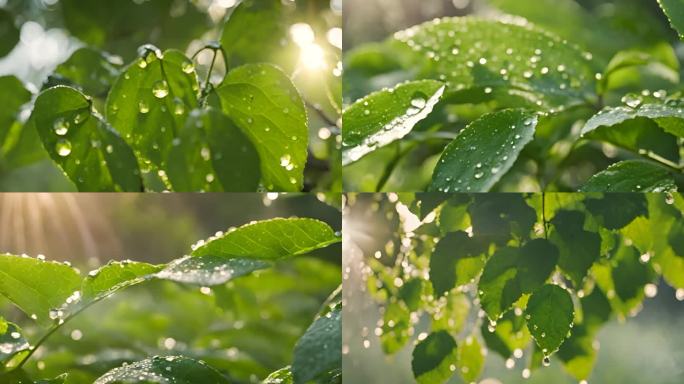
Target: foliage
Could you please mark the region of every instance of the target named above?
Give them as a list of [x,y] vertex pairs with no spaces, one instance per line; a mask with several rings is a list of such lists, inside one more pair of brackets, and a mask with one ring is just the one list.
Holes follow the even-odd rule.
[[[436,19],[395,33],[383,42],[358,46],[344,54],[345,70],[343,150],[345,189],[350,191],[521,192],[552,191],[675,192],[682,184],[681,144],[684,139],[679,60],[675,51],[680,43],[667,24],[666,13],[674,28],[682,29],[684,6],[681,1],[622,1],[614,12],[600,12],[603,1],[478,0],[476,9],[485,9],[482,15]],[[411,92],[404,91],[427,81],[433,82],[427,90]],[[646,173],[651,175],[642,182],[638,180]]]
[[[0,318],[0,378],[3,383],[38,383],[28,376],[59,376],[66,383],[182,382],[243,383],[266,377],[273,364],[291,358],[292,368],[286,367],[273,375],[285,375],[291,383],[341,383],[341,308],[339,287],[321,306],[321,290],[332,289],[339,284],[339,269],[313,258],[296,258],[339,242],[340,238],[327,224],[313,219],[299,218],[277,218],[248,224],[197,242],[188,255],[160,266],[127,260],[110,262],[84,276],[68,263],[49,261],[42,255],[35,257],[0,254],[0,294],[23,312],[26,332],[13,322]],[[146,283],[147,298],[141,288],[138,295],[117,302],[111,296],[140,283]],[[100,307],[106,314],[88,318],[88,308],[105,299],[110,299],[109,309]],[[158,300],[169,301],[165,304],[168,317],[145,308]],[[319,311],[308,330],[296,326],[319,307]],[[172,284],[167,281],[200,286],[200,292]],[[317,283],[307,279],[300,274],[316,275]],[[199,326],[199,335],[193,340],[193,329]],[[79,327],[66,332],[72,323]],[[34,364],[30,358],[41,359]]]
[[[60,26],[85,45],[56,67],[32,99],[28,90],[12,75],[1,78],[0,99],[7,102],[0,120],[0,173],[18,172],[49,158],[79,191],[267,191],[340,190],[336,176],[340,171],[336,155],[341,83],[339,49],[321,37],[314,41],[315,33],[322,37],[340,21],[326,5],[314,0],[283,3],[269,0],[245,0],[230,8],[225,17],[217,19],[216,9],[187,0],[122,1],[103,4],[67,0],[57,3],[63,18],[51,21],[52,13],[37,15],[48,25]],[[6,55],[16,42],[13,29],[18,20],[36,16],[19,4],[11,4],[10,10],[0,12],[0,30],[3,34],[0,55]],[[295,26],[306,29],[304,39],[288,31]],[[312,90],[315,83],[328,86]]]
[[405,193],[385,198],[351,194],[350,200],[373,200],[392,231],[384,248],[365,260],[364,275],[368,291],[381,306],[382,317],[373,333],[378,336],[383,350],[388,356],[410,347],[414,377],[419,382],[441,383],[458,374],[466,382],[475,382],[482,373],[487,350],[501,356],[511,369],[520,358],[524,377],[528,377],[537,369],[557,361],[578,381],[589,379],[598,354],[595,339],[603,324],[613,319],[624,320],[640,312],[644,300],[657,295],[657,285],[661,278],[676,290],[678,301],[684,299],[684,255],[681,243],[684,196],[677,194],[574,194],[554,193],[532,194],[478,194]]

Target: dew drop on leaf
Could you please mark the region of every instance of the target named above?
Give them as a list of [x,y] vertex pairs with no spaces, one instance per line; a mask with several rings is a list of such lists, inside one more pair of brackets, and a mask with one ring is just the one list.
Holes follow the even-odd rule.
[[153,86],[152,92],[155,97],[161,99],[165,98],[169,93],[168,83],[164,80],[158,80]]
[[150,109],[149,106],[145,100],[140,100],[139,103],[139,110],[141,114],[145,114],[149,112]]
[[542,362],[545,367],[551,366],[550,365],[550,357],[546,356],[544,357]]
[[59,117],[61,118],[56,119],[53,125],[53,129],[56,134],[60,136],[65,136],[68,132],[69,126],[69,122],[64,119],[65,118]]
[[71,153],[72,147],[71,143],[68,140],[64,139],[59,139],[56,144],[55,148],[58,155],[64,157],[68,156]]
[[195,67],[192,62],[186,62],[182,64],[181,68],[183,72],[187,74],[191,74],[195,69]]

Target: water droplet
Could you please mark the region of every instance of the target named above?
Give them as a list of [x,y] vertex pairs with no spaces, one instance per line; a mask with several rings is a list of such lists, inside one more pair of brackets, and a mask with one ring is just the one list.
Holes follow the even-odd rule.
[[474,178],[479,180],[480,179],[484,176],[484,173],[483,172],[479,172],[474,175]]
[[145,100],[140,100],[139,103],[139,110],[141,114],[145,114],[149,112],[150,109],[149,106]]
[[147,66],[147,62],[143,59],[139,59],[138,63],[138,67],[142,69],[145,69]]
[[640,96],[639,96],[635,94],[631,93],[626,95],[620,100],[624,103],[624,104],[632,108],[637,108],[641,105],[643,101]]
[[112,152],[113,154],[113,147],[110,143],[110,145],[107,145],[105,149],[107,153],[111,154]]
[[55,148],[58,155],[64,157],[68,156],[71,152],[72,148],[70,141],[69,141],[65,139],[59,139],[56,144]]
[[87,119],[88,115],[88,111],[84,110],[75,115],[73,120],[74,124],[78,125],[82,123]]
[[183,115],[185,112],[185,106],[182,100],[176,97],[175,99],[174,97],[174,114],[177,115]]
[[68,132],[69,127],[70,123],[63,118],[61,117],[56,119],[53,125],[53,129],[56,134],[60,136],[65,136]]
[[200,154],[203,160],[205,161],[209,161],[211,157],[211,152],[209,148],[207,147],[202,147],[200,151]]
[[189,62],[184,62],[181,67],[182,71],[187,74],[191,74],[195,69],[195,67],[193,63],[188,61]]
[[205,178],[205,180],[209,183],[213,182],[215,178],[215,177],[212,173],[208,173]]
[[666,204],[671,205],[673,204],[675,200],[673,194],[669,192],[667,194],[666,192],[665,200]]
[[161,80],[156,82],[153,86],[152,92],[155,97],[161,99],[166,97],[169,93],[168,83],[164,80]]
[[544,356],[543,361],[542,361],[544,366],[546,367],[550,366],[550,358],[548,356]]

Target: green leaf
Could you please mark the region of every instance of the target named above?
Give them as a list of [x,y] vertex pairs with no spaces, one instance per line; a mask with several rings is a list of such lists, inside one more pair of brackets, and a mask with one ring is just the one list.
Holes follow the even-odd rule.
[[548,356],[556,351],[567,337],[573,323],[574,313],[574,308],[571,296],[567,291],[559,286],[547,284],[535,291],[530,298],[525,311],[527,320],[528,329],[545,356]]
[[283,6],[281,2],[265,0],[242,1],[228,17],[223,27],[221,38],[221,44],[227,52],[232,66],[252,62],[270,62],[279,61],[274,56],[274,52],[278,52],[283,49],[281,44],[286,38],[286,25],[283,13]]
[[211,239],[206,242],[202,241],[194,246],[191,257],[208,256],[222,257],[226,259],[243,258],[267,261],[272,261],[288,257],[302,255],[338,242],[341,240],[326,223],[314,219],[302,218],[277,218],[248,224]]
[[582,325],[592,332],[596,331],[603,324],[610,320],[612,312],[611,310],[610,303],[604,293],[599,287],[595,287],[590,294],[581,298],[582,316]]
[[644,294],[644,286],[654,280],[655,273],[650,265],[641,262],[639,253],[635,247],[622,246],[613,257],[616,262],[612,269],[612,279],[617,297],[624,303],[640,302],[643,298]]
[[411,52],[410,63],[418,68],[420,78],[447,79],[447,93],[451,100],[469,102],[494,98],[508,100],[512,98],[522,101],[524,105],[551,108],[582,104],[593,98],[595,73],[590,56],[559,38],[523,22],[510,23],[468,17],[438,19],[394,34],[395,42],[406,47],[407,55]]
[[184,384],[207,383],[226,384],[231,383],[225,377],[202,361],[198,361],[188,357],[178,356],[154,356],[154,357],[113,369],[97,379],[93,384],[109,384],[139,382],[164,383]]
[[182,5],[172,0],[150,0],[142,2],[137,0],[125,0],[99,3],[76,0],[63,0],[58,3],[65,26],[71,34],[87,44],[104,49],[110,52],[124,53],[133,51],[142,41],[166,47],[179,47],[183,51],[192,40],[201,38],[210,26],[209,19],[192,1]]
[[470,215],[474,236],[492,237],[497,243],[505,244],[512,236],[527,238],[537,219],[536,211],[527,204],[523,195],[517,194],[475,194],[473,202],[468,209]]
[[668,235],[668,241],[673,250],[675,254],[681,257],[684,257],[684,223],[681,219],[673,223]]
[[295,383],[304,383],[321,376],[334,369],[341,369],[342,363],[342,356],[341,352],[342,344],[341,306],[324,315],[315,320],[296,344],[294,350],[294,359],[292,365],[293,378]]
[[55,69],[54,74],[62,76],[80,87],[84,93],[94,96],[105,96],[119,74],[121,65],[111,58],[108,54],[92,48],[85,47],[77,50],[63,63]]
[[[645,153],[652,152],[673,161],[679,161],[679,154],[676,136],[684,137],[684,125],[682,109],[676,106],[670,106],[666,104],[646,104],[638,106],[634,108],[626,107],[608,107],[589,119],[582,129],[582,136],[591,139],[606,141],[615,145],[637,153]],[[634,103],[642,103],[637,99]]]
[[450,198],[450,195],[442,193],[426,193],[415,193],[415,200],[416,205],[419,210],[418,215],[421,220],[423,220],[439,206]]
[[430,280],[434,288],[435,295],[438,297],[449,291],[456,286],[457,280],[461,283],[467,283],[474,279],[478,275],[484,265],[484,260],[483,255],[487,248],[487,244],[470,237],[464,232],[455,232],[448,234],[438,242],[430,258]]
[[643,194],[616,193],[608,195],[611,198],[594,198],[585,200],[585,205],[588,211],[601,219],[604,226],[609,229],[614,230],[623,228],[639,216],[643,216],[648,217],[647,202]]
[[30,349],[30,345],[23,335],[21,330],[15,323],[6,323],[0,316],[0,367],[3,367],[5,363],[17,354]]
[[272,373],[264,380],[262,384],[294,384],[291,368],[289,366],[278,370]]
[[[517,349],[521,350],[525,349],[531,338],[524,319],[520,310],[506,312],[503,317],[497,320],[496,325],[483,321],[481,327],[481,334],[486,343],[487,347],[500,355],[505,359],[511,358]],[[519,311],[520,315],[515,314]]]
[[449,367],[457,363],[457,343],[447,331],[438,331],[432,333],[425,339],[419,342],[413,351],[411,364],[413,373],[418,383],[444,383],[454,374]]
[[522,248],[512,248],[508,247],[499,249],[487,262],[479,282],[478,291],[482,307],[491,320],[496,320],[514,304],[523,294],[532,292],[543,285],[554,269],[559,257],[559,250],[545,239],[536,239],[526,243]]
[[113,85],[106,102],[106,117],[111,124],[122,136],[135,152],[142,169],[165,169],[168,156],[174,142],[187,119],[188,112],[197,107],[199,86],[192,62],[180,52],[171,50],[162,53],[152,46],[143,46],[141,50],[141,56],[126,68]]
[[61,306],[64,300],[80,288],[81,278],[77,271],[71,267],[62,263],[33,258],[2,254],[0,258],[0,293],[6,297],[33,319],[44,325],[50,324],[52,321],[49,317],[50,310]]
[[192,111],[185,125],[179,133],[178,138],[170,152],[167,167],[167,173],[174,190],[179,192],[212,191],[251,192],[258,188],[260,177],[260,169],[258,153],[251,142],[231,120],[218,110],[211,108]]
[[681,39],[684,34],[684,2],[681,0],[658,0],[659,4],[667,16],[672,26],[678,33]]
[[20,107],[31,100],[31,94],[24,86],[21,81],[14,76],[0,76],[0,102],[3,107],[0,111],[0,148],[4,147],[5,140],[13,124],[16,120]]
[[16,25],[14,16],[8,11],[4,9],[0,9],[0,58],[5,56],[11,52],[19,41],[20,32]]
[[289,191],[300,191],[303,186],[303,172],[306,164],[308,139],[307,114],[301,97],[291,81],[284,72],[272,65],[266,64],[245,65],[230,71],[216,91],[220,97],[223,111],[236,123],[251,140],[260,155],[262,181],[268,190]]
[[154,276],[162,279],[204,286],[211,286],[223,284],[231,280],[248,274],[254,271],[270,267],[270,263],[248,258],[227,258],[226,255],[213,255],[210,254],[201,256],[188,256],[175,260],[170,263],[161,271]]
[[484,368],[485,360],[485,355],[486,349],[483,348],[475,335],[469,335],[463,342],[458,345],[457,352],[457,365],[461,376],[466,383],[476,382],[477,379],[481,374]]
[[397,292],[397,297],[402,300],[410,311],[414,311],[418,310],[420,305],[423,291],[423,280],[420,278],[411,278],[404,282]]
[[433,191],[450,192],[488,192],[513,165],[524,148],[533,138],[538,119],[532,111],[513,109],[515,110],[504,110],[485,115],[476,120],[465,128],[444,150],[434,171],[429,189]]
[[416,124],[427,117],[441,98],[445,88],[443,83],[430,80],[408,82],[400,85],[393,89],[384,90],[373,93],[357,101],[343,112],[344,123],[342,149],[343,157],[343,165],[348,165],[368,154],[408,135]]
[[634,160],[629,160],[616,163],[612,165],[605,170],[598,173],[593,176],[580,188],[580,192],[662,192],[677,191],[677,186],[671,173],[665,168],[646,161]]
[[104,266],[90,272],[88,276],[84,279],[81,289],[82,293],[81,296],[84,301],[88,301],[97,300],[106,297],[119,290],[143,281],[150,275],[159,271],[162,266],[157,266],[146,263],[129,261],[111,261]]
[[410,338],[409,331],[410,325],[410,313],[404,302],[391,298],[385,308],[382,325],[382,333],[380,336],[381,345],[383,350],[386,354],[393,354],[401,349]]
[[593,263],[599,259],[601,247],[601,237],[597,233],[584,230],[585,213],[579,211],[562,210],[557,212],[551,222],[555,230],[552,239],[557,245],[560,252],[559,265],[562,270],[570,277],[573,282],[575,287],[579,288],[583,286],[583,281],[586,276],[589,269]]
[[80,191],[142,191],[142,184],[136,160],[130,148],[122,139],[93,108],[91,100],[73,88],[58,86],[43,92],[36,100],[33,115],[36,128],[45,148],[51,157],[74,183]]

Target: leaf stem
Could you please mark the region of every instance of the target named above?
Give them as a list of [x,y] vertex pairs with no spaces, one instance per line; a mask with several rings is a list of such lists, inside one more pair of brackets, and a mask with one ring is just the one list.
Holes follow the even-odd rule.
[[638,151],[639,155],[643,156],[648,159],[658,162],[663,165],[677,172],[681,172],[684,171],[684,166],[678,164],[661,156],[657,154],[652,151]]

